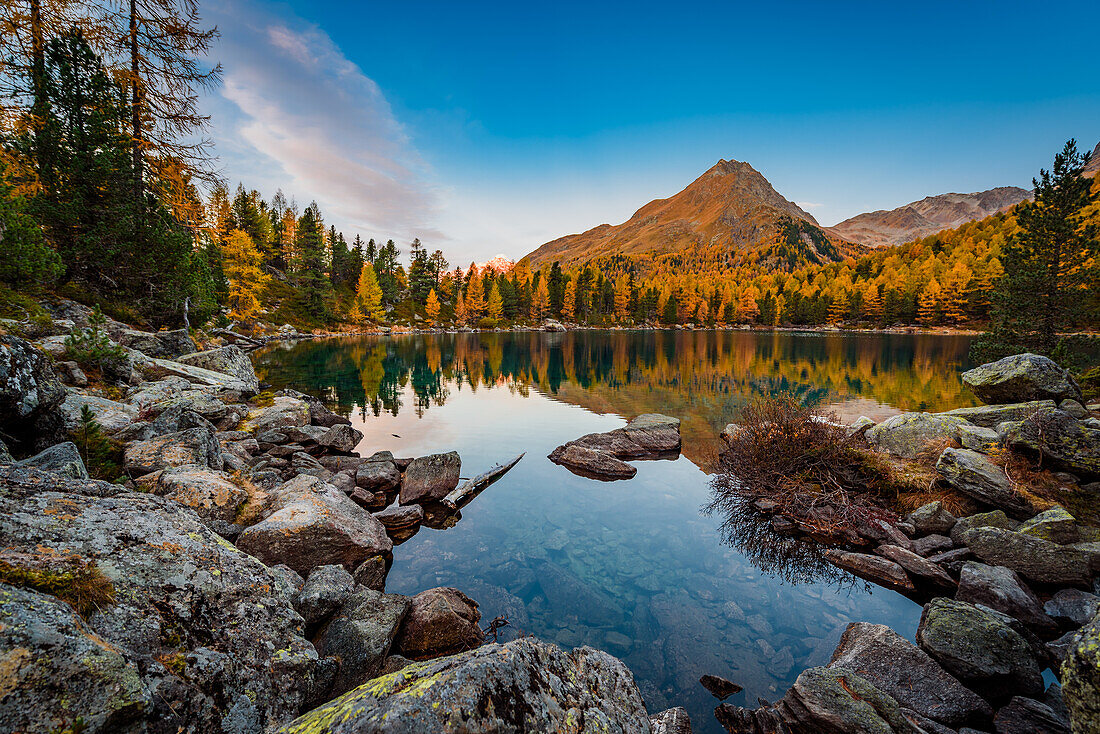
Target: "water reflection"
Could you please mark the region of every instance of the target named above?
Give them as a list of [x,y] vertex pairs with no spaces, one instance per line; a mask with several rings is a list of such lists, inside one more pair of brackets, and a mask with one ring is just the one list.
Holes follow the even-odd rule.
[[628,415],[659,411],[682,418],[685,453],[698,467],[711,468],[718,449],[717,434],[747,402],[760,395],[793,392],[813,404],[823,404],[851,421],[863,413],[878,420],[901,410],[938,410],[976,404],[957,376],[965,362],[969,339],[927,335],[809,335],[786,332],[582,331],[550,334],[538,332],[416,335],[296,342],[270,348],[257,357],[256,368],[262,380],[278,385],[293,385],[325,398],[332,408],[346,415],[355,410],[363,417],[412,409],[417,416],[445,403],[461,390],[502,389],[526,398],[531,390],[598,412]]
[[[706,457],[715,451],[718,431],[755,395],[790,389],[813,400],[862,412],[925,408],[939,410],[973,404],[957,377],[967,350],[966,339],[912,336],[802,336],[786,333],[696,332],[578,332],[415,336],[326,340],[270,349],[256,357],[262,380],[321,395],[365,434],[359,453],[387,450],[406,457],[456,449],[468,476],[526,451],[524,460],[462,510],[462,521],[446,530],[423,528],[397,548],[387,588],[402,594],[442,585],[457,586],[479,602],[485,623],[501,614],[510,621],[500,638],[530,633],[568,648],[586,644],[610,651],[628,663],[651,710],[686,705],[696,732],[721,732],[711,713],[716,702],[697,682],[702,673],[720,674],[746,687],[729,701],[742,706],[780,697],[804,668],[827,662],[847,622],[860,620],[889,625],[911,639],[921,607],[890,591],[838,584],[804,545],[773,533],[753,515],[728,525],[699,511],[709,498]],[[585,434],[620,428],[628,416],[657,411],[681,418],[685,456],[675,461],[638,462],[635,479],[608,484],[575,476],[544,458],[554,447]]]

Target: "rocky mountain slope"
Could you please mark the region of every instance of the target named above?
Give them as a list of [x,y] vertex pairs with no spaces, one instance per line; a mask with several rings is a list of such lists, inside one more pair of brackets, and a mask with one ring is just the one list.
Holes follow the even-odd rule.
[[967,194],[949,193],[928,197],[892,210],[880,210],[861,214],[843,221],[826,230],[837,237],[875,247],[902,244],[1006,210],[1031,196],[1030,191],[1017,187],[1000,187]]
[[1089,163],[1086,166],[1083,172],[1087,176],[1094,176],[1100,172],[1100,143],[1097,143],[1096,147],[1093,149]]
[[823,230],[813,216],[779,194],[763,175],[746,162],[722,160],[680,192],[669,198],[654,200],[640,209],[626,222],[619,225],[603,224],[584,233],[565,236],[543,245],[529,255],[532,267],[559,260],[563,265],[616,255],[636,256],[672,253],[693,248],[715,247],[734,253],[768,249],[769,245],[786,245],[805,252],[806,259],[819,262],[839,259],[838,242]]

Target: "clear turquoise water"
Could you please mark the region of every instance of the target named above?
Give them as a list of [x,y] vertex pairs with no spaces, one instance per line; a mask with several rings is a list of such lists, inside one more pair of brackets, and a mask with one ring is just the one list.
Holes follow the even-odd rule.
[[[863,413],[879,419],[902,409],[944,410],[974,403],[957,378],[966,367],[967,338],[923,335],[803,335],[763,332],[590,332],[555,334],[420,335],[334,339],[269,348],[255,358],[262,380],[320,395],[364,432],[361,454],[387,449],[402,457],[457,449],[468,477],[525,451],[524,461],[465,508],[455,528],[424,529],[396,548],[387,590],[408,594],[439,585],[457,586],[480,603],[484,623],[501,614],[510,622],[501,639],[529,633],[565,646],[591,645],[614,653],[630,666],[652,712],[677,704],[687,707],[697,732],[721,732],[711,712],[717,702],[697,682],[704,672],[724,676],[745,687],[728,701],[742,706],[779,698],[802,669],[827,662],[845,626],[852,621],[883,623],[912,638],[921,608],[897,594],[842,578],[821,577],[806,548],[753,528],[734,528],[730,538],[718,531],[722,519],[703,514],[717,433],[752,396],[785,390],[830,407],[849,421]],[[633,480],[606,483],[576,476],[544,458],[556,446],[586,433],[619,427],[632,415],[655,410],[683,419],[684,453],[678,460],[639,462]]]

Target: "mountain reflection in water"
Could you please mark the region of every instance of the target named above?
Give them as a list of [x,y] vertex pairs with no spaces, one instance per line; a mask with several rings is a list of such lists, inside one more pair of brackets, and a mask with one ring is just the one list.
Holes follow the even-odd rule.
[[[397,548],[386,588],[406,594],[437,586],[456,586],[478,601],[484,623],[501,614],[509,619],[502,640],[527,632],[569,648],[585,644],[607,650],[628,663],[652,712],[678,704],[688,708],[696,732],[721,732],[711,712],[717,703],[697,682],[702,673],[720,674],[746,688],[728,701],[753,706],[758,696],[777,700],[804,668],[826,663],[846,625],[853,620],[887,624],[911,639],[921,607],[892,592],[868,587],[822,565],[811,546],[774,534],[761,519],[712,517],[700,512],[709,499],[707,468],[718,449],[718,432],[755,396],[789,390],[852,419],[863,413],[878,419],[900,410],[943,410],[974,404],[957,376],[966,366],[966,338],[913,335],[806,335],[773,332],[585,331],[560,334],[528,333],[447,334],[329,339],[270,347],[254,357],[261,380],[319,395],[366,434],[358,449],[364,456],[382,449],[404,457],[454,450],[462,456],[462,476],[471,476],[526,451],[524,460],[462,510],[462,519],[449,529],[424,528]],[[681,418],[684,455],[675,461],[640,461],[636,478],[610,484],[577,477],[544,457],[555,447],[584,434],[622,427],[625,417],[656,411]]]

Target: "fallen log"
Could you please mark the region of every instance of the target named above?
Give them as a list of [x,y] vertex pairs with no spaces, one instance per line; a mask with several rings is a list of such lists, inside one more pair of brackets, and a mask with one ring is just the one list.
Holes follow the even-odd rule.
[[499,465],[467,481],[453,490],[441,500],[441,504],[454,511],[465,505],[479,493],[496,481],[511,469],[524,457],[526,453],[522,453],[505,464]]
[[262,342],[229,329],[216,328],[211,330],[211,334],[222,336],[227,336],[250,344],[256,346],[260,346],[264,343]]

